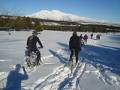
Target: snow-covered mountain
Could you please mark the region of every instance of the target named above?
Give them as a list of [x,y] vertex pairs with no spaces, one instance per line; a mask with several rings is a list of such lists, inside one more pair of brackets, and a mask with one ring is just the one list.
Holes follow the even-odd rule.
[[50,20],[65,21],[70,21],[77,22],[83,24],[96,24],[109,25],[120,26],[120,24],[117,24],[109,22],[105,20],[98,20],[86,17],[76,15],[68,13],[63,12],[59,10],[50,10],[52,11],[46,10],[43,10],[39,11],[35,13],[28,15],[27,16],[35,18],[46,19]]
[[67,13],[61,12],[63,11],[55,10],[50,11],[46,10],[41,10],[41,11],[34,13],[30,15],[29,16],[37,18],[48,19],[57,20],[61,20],[72,21],[85,20],[90,20],[90,18],[83,17],[79,17],[79,16]]
[[28,15],[28,16],[36,18],[47,19],[53,20],[66,21],[75,21],[80,22],[78,21],[87,22],[93,22],[97,21],[91,18],[79,16],[67,13],[57,10],[47,11],[49,10],[41,10],[41,11],[34,13],[30,15]]

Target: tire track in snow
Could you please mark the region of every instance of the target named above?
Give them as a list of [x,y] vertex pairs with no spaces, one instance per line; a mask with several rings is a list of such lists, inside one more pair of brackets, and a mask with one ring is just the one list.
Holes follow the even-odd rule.
[[[94,70],[94,71],[87,71],[85,73],[92,73],[95,74],[99,80],[101,80],[106,86],[108,83],[109,85],[115,85],[116,84],[116,85],[120,85],[120,79],[119,76],[115,75],[114,73],[111,73],[111,68],[103,65],[101,64],[98,64],[94,62],[91,62],[89,60],[84,61],[90,64],[97,70]],[[108,74],[110,72],[111,74]],[[95,58],[94,58],[95,59]],[[94,61],[95,61],[95,60]],[[112,74],[112,75],[111,75]]]
[[[71,75],[71,71],[68,75],[68,77],[64,78],[65,79],[61,82],[60,83],[58,89],[59,90],[65,90],[66,85],[67,86],[71,83],[69,82],[73,82],[72,81],[77,74],[78,70],[81,66],[79,62],[76,67],[73,69],[73,73]],[[67,88],[68,88],[69,87],[67,87]]]
[[66,77],[67,77],[70,72],[69,68],[65,66],[62,66],[57,69],[56,70],[54,73],[49,76],[42,82],[33,89],[38,90],[47,90],[48,87],[50,89],[48,90],[53,90],[57,89],[57,87],[62,80]]
[[[88,58],[89,56],[89,59],[94,59],[92,60],[85,60],[86,62],[90,64],[96,68],[96,71],[92,71],[92,72],[90,70],[90,73],[93,73],[96,74],[98,79],[102,81],[105,85],[109,84],[110,85],[116,85],[114,84],[119,85],[120,85],[120,80],[119,76],[111,72],[111,71],[113,69],[110,67],[106,66],[102,64],[98,64],[98,63],[94,61],[97,61],[97,57],[96,59],[97,54],[93,53],[92,54],[90,53],[91,51],[87,54],[86,54]],[[90,50],[86,50],[84,47],[84,53],[87,53],[85,52]],[[114,67],[114,71],[117,70],[115,71],[120,71],[119,69],[115,69]],[[113,74],[111,75],[112,74],[107,74],[107,72],[110,72]],[[106,55],[106,52],[102,52],[105,53]]]
[[114,76],[115,74],[114,75],[110,75],[109,73],[109,75],[107,74],[108,70],[104,70],[106,69],[101,65],[96,68],[97,70],[98,68],[98,72],[97,75],[98,73],[98,78],[104,82],[106,84],[112,85],[117,84],[115,85],[120,85],[120,78],[116,78],[118,77]]
[[76,74],[78,75],[74,76],[73,82],[72,80],[73,84],[72,87],[69,87],[73,90],[77,90],[81,89],[80,86],[80,80],[82,77],[82,76],[84,73],[86,69],[86,63],[82,63],[80,67],[79,68],[78,72]]
[[[65,67],[66,65],[63,66],[63,65],[59,67],[59,68],[55,70],[56,71],[46,78],[44,80],[41,81],[41,80],[38,80],[32,85],[32,88],[34,87],[36,89],[40,88],[40,90],[46,86],[50,84],[55,83],[57,79],[55,79],[59,77],[59,78],[63,78],[64,77],[64,75],[67,75],[68,72],[69,72],[69,70],[68,67]],[[60,57],[63,58],[63,55],[62,54],[65,53],[62,51],[63,49],[58,49],[57,52],[54,53],[60,56]],[[54,55],[44,56],[42,59],[45,59],[45,60],[55,56]],[[44,64],[44,63],[43,63]],[[45,63],[46,64],[46,63]],[[67,72],[67,73],[66,73]],[[66,74],[65,74],[66,73]],[[61,76],[60,76],[61,75]]]
[[76,77],[75,89],[76,90],[81,90],[80,85],[80,80],[82,76],[86,70],[86,63],[83,63],[83,64],[80,70],[79,71],[80,75],[78,75],[77,79]]
[[[77,90],[79,85],[80,88],[80,83],[79,82],[86,69],[86,63],[82,62],[81,62],[79,63],[78,64],[78,65],[75,70],[72,77],[71,78],[67,77],[63,82],[62,81],[58,89],[59,90],[69,90],[67,89],[72,90]],[[71,84],[73,85],[70,85]]]

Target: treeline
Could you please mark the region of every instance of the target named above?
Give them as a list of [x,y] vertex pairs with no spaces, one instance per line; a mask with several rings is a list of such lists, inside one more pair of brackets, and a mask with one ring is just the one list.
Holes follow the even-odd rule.
[[44,20],[36,19],[28,17],[12,16],[8,16],[4,17],[0,17],[0,30],[5,30],[14,29],[18,31],[23,30],[29,30],[34,29],[38,31],[47,30],[62,31],[72,31],[87,32],[120,32],[120,27],[110,26],[104,25],[90,24],[86,25],[75,23],[71,22],[73,23],[70,23],[66,21],[62,22],[63,21],[58,22],[60,21],[55,22],[59,24],[57,25],[46,25],[42,24],[41,26],[41,22],[44,23],[42,22],[47,22],[47,20]]
[[90,32],[88,31],[93,32],[120,32],[120,27],[113,26],[103,25],[91,24],[87,24],[89,25],[81,25],[81,30],[86,31],[87,31]]
[[34,29],[38,31],[42,31],[43,30],[41,24],[38,22],[32,22],[32,19],[28,17],[23,17],[17,16],[19,17],[4,17],[0,18],[0,25],[1,31],[3,28],[6,29],[4,28],[9,29],[15,29],[17,31],[23,30],[27,30]]
[[83,24],[79,25],[72,26],[68,25],[70,26],[66,25],[60,25],[62,26],[55,25],[47,26],[49,25],[44,25],[43,28],[47,30],[50,30],[59,31],[57,30],[62,31],[72,31],[85,32],[120,32],[120,27],[109,26],[103,25],[95,25],[91,24],[87,25],[81,25]]
[[64,25],[43,25],[43,27],[45,30],[49,30],[60,31],[80,31],[80,26],[75,25],[77,26]]

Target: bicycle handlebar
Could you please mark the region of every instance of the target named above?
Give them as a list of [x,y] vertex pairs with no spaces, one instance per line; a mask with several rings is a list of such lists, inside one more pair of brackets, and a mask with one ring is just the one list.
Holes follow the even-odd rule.
[[42,47],[36,47],[39,49],[44,48]]
[[[42,47],[36,47],[39,49],[44,48]],[[29,48],[27,47],[26,47],[27,49]]]

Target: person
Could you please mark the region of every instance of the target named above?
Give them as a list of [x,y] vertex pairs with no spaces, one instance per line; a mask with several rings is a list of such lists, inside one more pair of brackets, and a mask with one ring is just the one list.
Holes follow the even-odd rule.
[[93,32],[91,35],[91,39],[93,39]]
[[82,34],[81,33],[79,38],[80,38],[81,41],[83,38]]
[[77,32],[73,32],[73,34],[70,38],[69,43],[69,48],[71,52],[70,56],[70,60],[71,60],[74,52],[75,50],[76,63],[78,62],[78,56],[79,52],[81,49],[80,43],[80,39],[78,35],[77,37]]
[[32,53],[33,52],[37,54],[36,65],[39,65],[41,63],[38,61],[41,61],[41,54],[37,47],[37,42],[40,46],[40,48],[43,48],[43,46],[39,38],[38,36],[37,38],[38,33],[35,31],[33,31],[31,36],[28,37],[27,42],[27,47],[29,51],[29,55],[28,55],[29,57],[31,52]]
[[83,44],[84,46],[84,42],[82,34],[81,34],[79,38],[82,46]]
[[22,90],[21,87],[21,81],[23,80],[27,80],[28,78],[27,72],[26,71],[24,67],[22,67],[23,71],[24,74],[20,73],[21,65],[19,64],[17,64],[15,70],[10,71],[10,73],[8,75],[7,79],[6,88],[3,90]]
[[102,35],[98,34],[96,36],[97,41],[98,40],[100,40],[100,36]]
[[83,38],[86,44],[87,44],[88,35],[86,33]]

